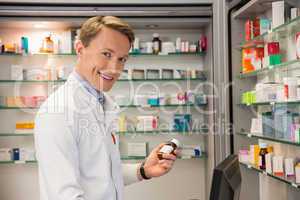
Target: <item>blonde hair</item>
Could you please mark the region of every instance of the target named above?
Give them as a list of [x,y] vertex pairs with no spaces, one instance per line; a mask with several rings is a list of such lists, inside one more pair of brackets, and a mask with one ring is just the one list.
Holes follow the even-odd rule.
[[103,27],[107,27],[117,31],[121,33],[127,37],[130,43],[130,46],[133,42],[135,37],[134,33],[130,25],[123,21],[119,18],[112,16],[97,16],[95,17],[89,18],[88,20],[84,22],[80,30],[79,38],[82,42],[85,47],[89,45],[91,40],[100,32]]

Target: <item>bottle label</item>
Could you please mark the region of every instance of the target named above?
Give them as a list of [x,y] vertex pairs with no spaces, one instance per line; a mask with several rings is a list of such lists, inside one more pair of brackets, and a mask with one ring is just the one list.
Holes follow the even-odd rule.
[[154,42],[153,44],[153,48],[155,52],[158,52],[159,50],[159,42]]
[[169,145],[164,145],[160,150],[161,153],[169,154],[173,151],[173,147]]

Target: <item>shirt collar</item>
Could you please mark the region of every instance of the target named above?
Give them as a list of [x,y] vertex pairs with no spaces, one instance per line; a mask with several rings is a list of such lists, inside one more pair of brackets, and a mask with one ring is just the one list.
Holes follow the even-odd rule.
[[80,76],[74,69],[73,73],[74,77],[80,82],[87,91],[95,97],[97,98],[101,105],[104,105],[105,101],[105,97],[103,93],[104,92],[101,92],[95,89],[89,82],[82,78],[81,74]]

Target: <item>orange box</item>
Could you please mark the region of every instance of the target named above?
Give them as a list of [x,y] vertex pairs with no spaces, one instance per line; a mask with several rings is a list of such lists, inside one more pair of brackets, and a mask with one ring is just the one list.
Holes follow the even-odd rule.
[[245,73],[250,72],[255,70],[255,66],[253,66],[252,61],[254,59],[258,60],[262,60],[264,56],[264,48],[246,48],[242,50],[242,64],[243,70],[242,68],[243,73]]
[[15,107],[16,105],[15,101],[15,97],[8,96],[7,98],[6,96],[6,106],[11,107]]
[[17,123],[16,124],[16,129],[34,129],[34,122],[19,122]]

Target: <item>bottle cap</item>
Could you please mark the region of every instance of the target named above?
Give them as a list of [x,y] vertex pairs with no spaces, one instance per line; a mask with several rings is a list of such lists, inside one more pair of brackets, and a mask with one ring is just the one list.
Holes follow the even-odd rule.
[[154,38],[158,38],[159,36],[159,34],[158,33],[154,33],[153,36]]
[[268,145],[265,143],[260,143],[259,147],[260,145],[260,148],[267,148]]
[[170,142],[174,143],[175,145],[176,143],[177,148],[179,148],[181,144],[180,143],[178,140],[173,138]]

